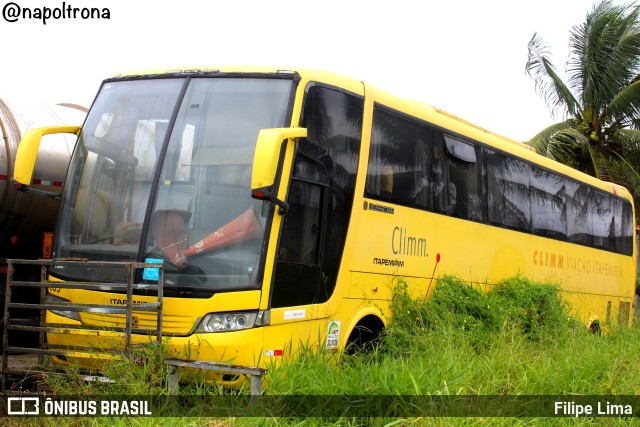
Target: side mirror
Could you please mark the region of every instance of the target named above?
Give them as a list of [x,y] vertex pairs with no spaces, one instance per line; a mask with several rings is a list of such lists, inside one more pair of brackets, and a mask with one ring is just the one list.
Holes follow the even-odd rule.
[[[23,136],[18,147],[14,167],[14,173],[13,180],[17,183],[16,188],[21,191],[27,191],[39,193],[39,191],[29,189],[31,182],[36,160],[42,137],[46,135],[65,133],[79,135],[81,128],[80,126],[51,126],[47,127],[37,128],[28,130]],[[43,191],[43,195],[50,195]]]
[[272,129],[263,129],[259,132],[253,163],[251,186],[251,196],[256,199],[263,200],[269,200],[286,212],[288,208],[287,203],[277,198],[277,189],[275,186],[282,145],[282,142],[288,139],[293,140],[307,137],[307,128],[274,128]]

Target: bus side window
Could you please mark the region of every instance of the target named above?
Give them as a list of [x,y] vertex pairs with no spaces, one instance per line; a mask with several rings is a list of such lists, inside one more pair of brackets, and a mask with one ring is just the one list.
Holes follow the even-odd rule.
[[613,202],[612,197],[602,192],[596,190],[592,192],[592,210],[591,210],[593,221],[593,233],[594,245],[599,248],[606,249],[611,249],[609,237],[613,234],[613,230],[615,230],[615,224],[613,212]]
[[303,140],[299,144],[294,165],[293,174],[287,198],[289,208],[284,216],[281,236],[279,242],[274,284],[271,295],[271,304],[273,308],[316,303],[322,287],[322,257],[320,251],[323,228],[323,200],[326,178],[326,172],[321,164],[301,153],[308,142]]
[[394,169],[390,159],[390,154],[394,151],[392,135],[391,136],[386,123],[388,119],[387,115],[379,110],[374,110],[374,120],[372,129],[370,155],[367,173],[366,189],[365,191],[366,195],[386,199],[390,199],[393,193],[394,181]]
[[[422,138],[418,138],[415,145],[414,156],[415,161],[414,174],[415,178],[414,180],[415,190],[414,188],[415,202],[420,209],[432,210],[431,183],[430,165],[431,163],[430,148],[431,148],[427,141],[423,140]],[[428,130],[425,129],[425,133],[428,134]]]
[[365,194],[367,196],[407,206],[417,206],[426,210],[431,207],[429,191],[430,175],[428,168],[430,156],[429,137],[429,128],[392,113],[381,108],[377,108],[374,112],[371,146]]
[[450,191],[455,197],[449,199],[449,203],[453,205],[450,213],[454,216],[461,218],[479,222],[483,221],[483,197],[481,183],[479,161],[481,151],[479,147],[448,135],[444,136],[447,155],[447,163],[450,183],[448,184]]
[[532,232],[539,235],[563,239],[567,239],[567,211],[566,202],[567,180],[556,174],[534,166],[531,168],[530,183],[532,222]]
[[318,253],[321,205],[322,201],[322,186],[306,180],[319,182],[327,181],[319,167],[299,154],[296,160],[294,174],[288,196],[289,212],[285,215],[282,236],[279,248],[279,254],[278,259],[281,261],[315,265],[319,264]]
[[524,231],[529,231],[531,227],[531,215],[529,182],[530,168],[528,164],[515,158],[505,156],[485,148],[484,152],[487,162],[488,220],[490,224],[502,227]]
[[591,189],[586,185],[577,183],[572,180],[567,180],[565,195],[565,199],[567,222],[567,238],[569,242],[592,246],[593,244],[593,222],[591,218]]
[[441,132],[434,131],[433,136],[432,169],[431,167],[432,179],[432,186],[433,208],[435,212],[449,215],[454,213],[456,204],[457,192],[456,186],[449,180],[449,173],[446,160],[443,155],[444,149],[444,138]]
[[634,240],[633,236],[635,232],[632,204],[626,201],[622,201],[623,205],[620,219],[621,223],[621,231],[620,236],[616,236],[619,240],[619,245],[617,249],[622,253],[629,255],[633,253]]
[[331,296],[335,287],[351,212],[362,130],[363,98],[310,82],[306,89],[301,125],[308,129],[308,137],[298,141],[287,200],[290,206],[289,210],[285,215],[280,239],[274,280],[271,292],[271,304],[273,308],[326,302]]

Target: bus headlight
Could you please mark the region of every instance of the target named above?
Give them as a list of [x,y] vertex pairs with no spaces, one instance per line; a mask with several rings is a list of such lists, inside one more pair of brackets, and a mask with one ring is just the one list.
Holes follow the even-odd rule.
[[238,312],[234,313],[214,313],[205,315],[199,325],[196,332],[221,332],[242,330],[254,327],[257,317],[258,312]]
[[[50,309],[51,312],[57,315],[81,322],[81,320],[78,312],[65,310],[58,310]],[[45,300],[47,304],[66,304],[70,303],[70,301],[61,297],[47,293]]]

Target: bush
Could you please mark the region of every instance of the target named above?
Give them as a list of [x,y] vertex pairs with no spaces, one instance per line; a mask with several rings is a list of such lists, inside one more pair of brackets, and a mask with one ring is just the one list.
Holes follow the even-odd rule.
[[568,313],[568,308],[561,298],[559,286],[536,283],[521,277],[515,277],[498,283],[491,292],[486,293],[453,276],[446,276],[438,280],[433,296],[427,299],[414,299],[409,295],[407,282],[402,279],[398,280],[391,306],[393,318],[386,332],[385,342],[388,350],[396,350],[409,348],[411,343],[421,339],[426,333],[442,332],[450,335],[461,333],[467,335],[467,340],[474,347],[489,341],[489,335],[499,331],[513,329],[531,340],[538,340],[545,334],[552,336],[567,330],[575,322]]
[[500,311],[493,306],[487,294],[475,288],[455,276],[447,276],[439,279],[432,299],[427,301],[427,306],[436,318],[447,322],[457,329],[464,331],[496,331],[501,325]]
[[501,307],[504,313],[506,324],[515,327],[532,339],[540,339],[544,333],[552,334],[559,331],[563,331],[574,321],[568,313],[568,305],[562,300],[559,287],[555,285],[535,283],[521,277],[515,277],[498,283],[488,297],[494,301],[496,306]]

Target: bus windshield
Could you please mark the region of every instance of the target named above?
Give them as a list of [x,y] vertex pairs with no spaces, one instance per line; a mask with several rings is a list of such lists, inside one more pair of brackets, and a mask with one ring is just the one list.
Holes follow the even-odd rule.
[[[163,262],[165,270],[165,287],[204,293],[223,290],[255,288],[265,232],[266,217],[260,203],[250,197],[251,166],[259,129],[286,126],[293,84],[292,78],[240,77],[186,77],[172,78],[116,80],[104,83],[87,118],[72,159],[63,197],[54,254],[58,258],[84,258],[97,261],[134,261]],[[54,274],[68,280],[122,281],[122,273],[106,268],[58,267]]]

